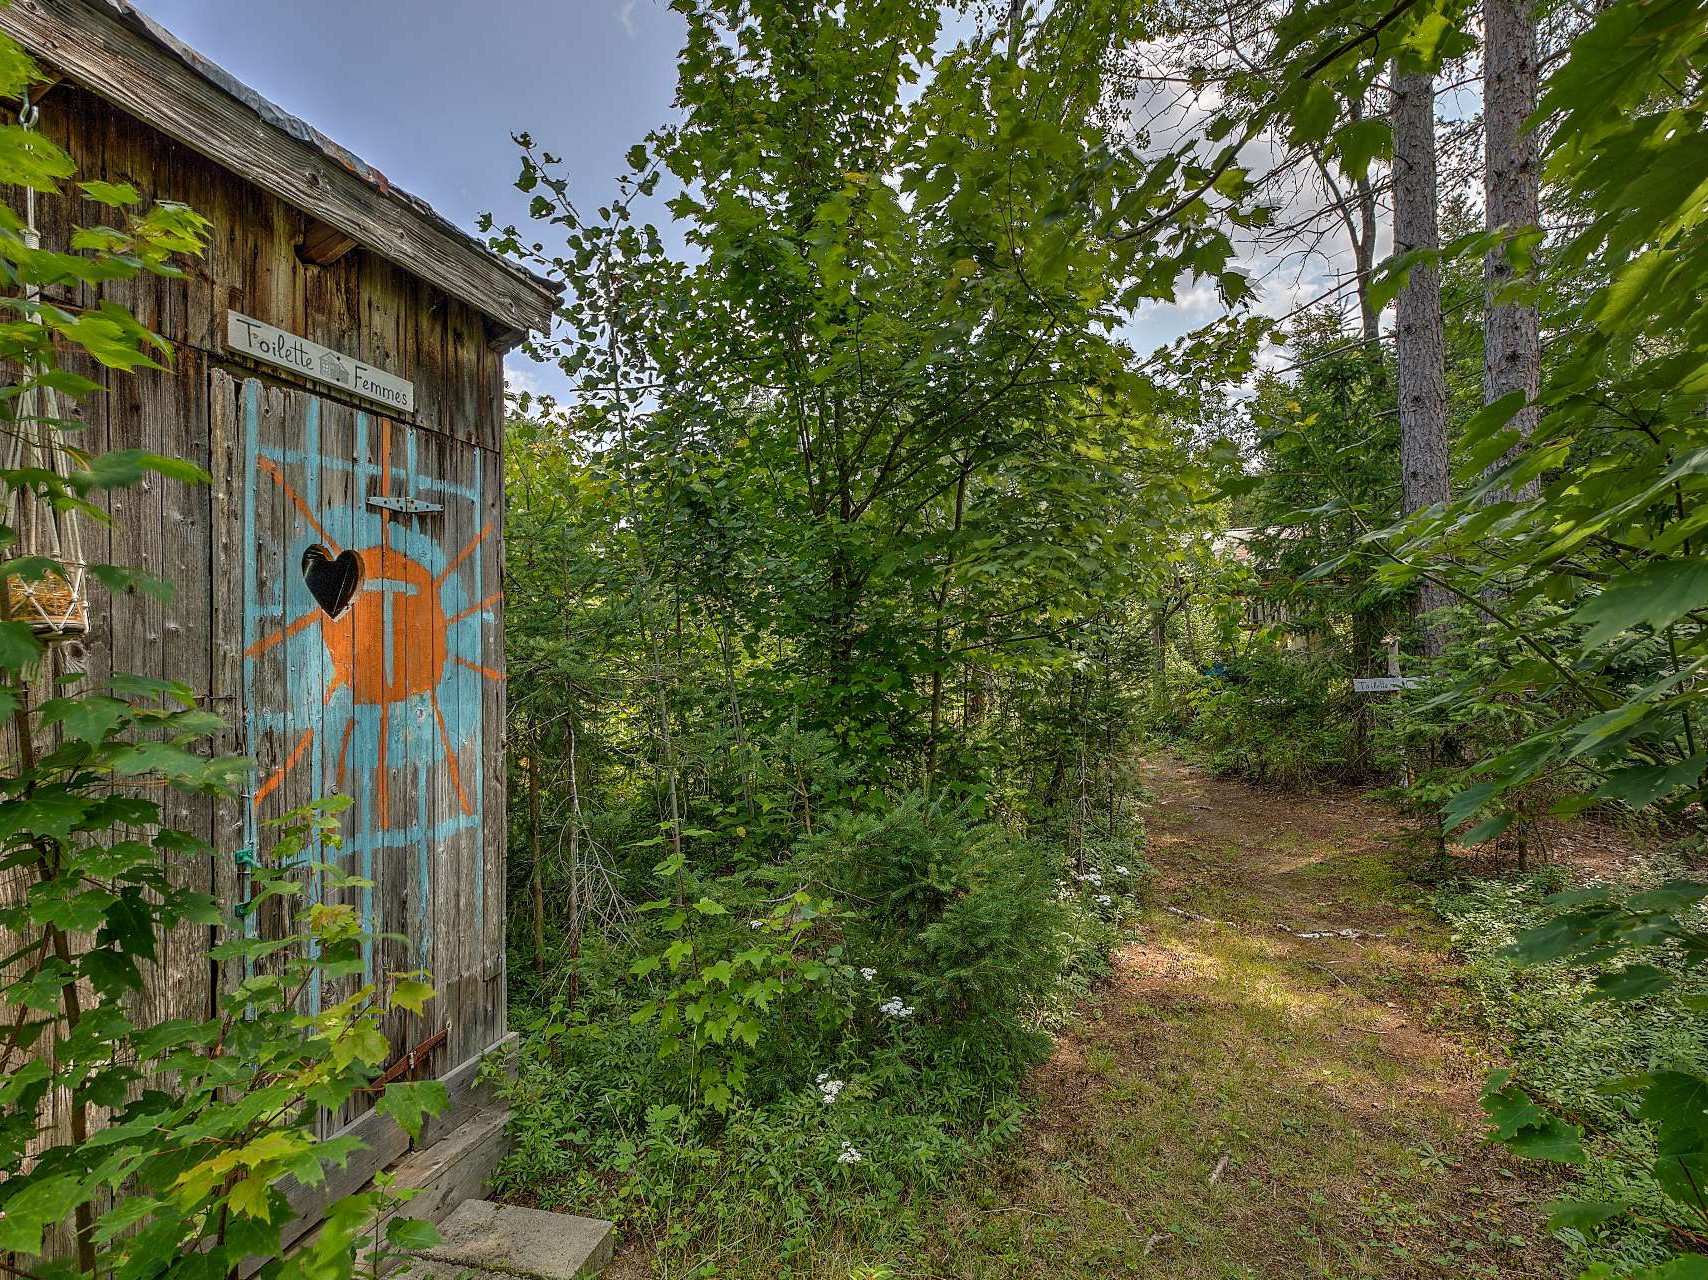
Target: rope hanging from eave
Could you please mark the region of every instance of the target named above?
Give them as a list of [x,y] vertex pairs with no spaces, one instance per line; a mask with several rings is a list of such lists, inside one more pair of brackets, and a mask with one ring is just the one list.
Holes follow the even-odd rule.
[[[4,465],[11,470],[39,469],[56,478],[39,486],[14,484],[8,491],[3,523],[16,535],[6,558],[43,557],[56,561],[60,567],[35,576],[7,575],[4,581],[9,616],[30,626],[42,639],[51,642],[84,635],[88,629],[88,573],[78,511],[52,494],[65,491],[72,473],[83,465],[62,439],[63,431],[77,424],[62,421],[60,398],[53,388],[43,383],[44,368],[37,362],[17,394],[2,409],[7,420]],[[36,191],[26,186],[23,243],[31,251],[40,249]],[[38,285],[24,285],[28,319],[40,324]],[[26,97],[18,121],[27,130],[39,120],[39,108]]]

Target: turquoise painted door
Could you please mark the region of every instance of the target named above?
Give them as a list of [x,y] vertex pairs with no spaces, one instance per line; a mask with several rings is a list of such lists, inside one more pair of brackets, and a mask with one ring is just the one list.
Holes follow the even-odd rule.
[[[264,855],[271,845],[269,820],[318,796],[348,794],[343,849],[322,858],[372,884],[345,892],[380,938],[365,948],[363,982],[425,968],[441,991],[425,1022],[400,1015],[388,1031],[399,1053],[444,1027],[452,1033],[436,1071],[484,1049],[502,1019],[502,992],[490,991],[493,936],[502,937],[502,921],[485,919],[494,897],[485,877],[502,866],[502,833],[486,829],[492,799],[486,752],[498,749],[502,732],[497,515],[478,449],[444,436],[300,391],[219,374],[242,447],[243,724],[249,753],[258,763],[245,809],[246,839]],[[307,901],[335,893],[308,871]],[[347,987],[311,992],[311,1000],[341,998]],[[255,927],[269,931],[285,922],[260,920]]]

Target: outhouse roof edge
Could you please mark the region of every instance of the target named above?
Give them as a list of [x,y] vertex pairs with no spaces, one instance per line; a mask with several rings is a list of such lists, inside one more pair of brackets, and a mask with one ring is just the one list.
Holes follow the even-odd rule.
[[[0,8],[0,26],[53,68],[233,171],[349,235],[352,239],[459,297],[512,331],[547,332],[563,287],[502,256],[316,128],[282,108],[173,35],[129,0],[17,0]],[[140,84],[117,65],[127,50],[115,48],[114,33],[94,30],[102,16],[243,108],[270,132],[307,148],[337,167],[322,176],[254,155],[252,130],[234,129],[228,112],[205,110],[192,128],[165,109],[191,85]],[[337,188],[356,181],[382,198],[341,209]],[[375,224],[385,210],[420,227],[418,234]],[[270,160],[280,181],[267,181]]]

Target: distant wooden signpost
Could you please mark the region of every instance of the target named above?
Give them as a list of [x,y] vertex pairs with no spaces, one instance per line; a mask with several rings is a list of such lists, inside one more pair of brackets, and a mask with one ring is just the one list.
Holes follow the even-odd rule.
[[[1398,638],[1392,635],[1385,637],[1388,674],[1380,677],[1353,677],[1352,682],[1353,691],[1358,694],[1391,694],[1423,684],[1425,678],[1416,676],[1405,676],[1400,673],[1400,658]],[[1402,746],[1402,761],[1401,785],[1408,788],[1413,785],[1416,778],[1409,759]]]
[[1379,677],[1353,677],[1352,684],[1354,692],[1363,694],[1390,693],[1417,686],[1424,682],[1422,677],[1401,675],[1398,637],[1389,634],[1385,639],[1387,654],[1387,675]]
[[1423,677],[1394,676],[1354,678],[1352,682],[1354,691],[1360,693],[1377,693],[1396,692],[1403,689],[1417,686],[1423,683]]

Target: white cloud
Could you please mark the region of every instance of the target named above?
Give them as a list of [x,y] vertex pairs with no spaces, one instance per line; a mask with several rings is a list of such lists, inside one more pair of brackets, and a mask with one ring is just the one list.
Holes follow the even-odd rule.
[[621,0],[616,11],[618,21],[627,35],[634,38],[638,33],[638,29],[635,19],[635,11],[637,0]]
[[[1313,305],[1336,308],[1355,321],[1356,293],[1350,286],[1357,270],[1353,246],[1336,203],[1350,194],[1345,176],[1335,171],[1332,188],[1309,156],[1291,152],[1283,139],[1267,132],[1243,142],[1236,162],[1258,186],[1259,199],[1276,210],[1272,227],[1234,233],[1234,268],[1249,278],[1255,294],[1242,311],[1284,320]],[[1185,149],[1208,164],[1224,144],[1206,128],[1225,104],[1220,74],[1253,66],[1253,59],[1236,50],[1163,39],[1130,47],[1120,115],[1136,154],[1150,160]],[[1181,278],[1172,302],[1144,305],[1125,329],[1129,339],[1141,353],[1171,342],[1227,313],[1212,281]],[[1385,193],[1378,191],[1375,257],[1378,262],[1389,252],[1390,240]],[[1476,109],[1463,92],[1444,90],[1440,110],[1448,120]],[[1282,348],[1265,348],[1258,359],[1266,366],[1285,359]]]
[[504,366],[506,389],[511,392],[524,392],[537,395],[546,389],[541,375],[542,367],[521,354],[513,354],[506,358]]

